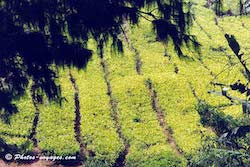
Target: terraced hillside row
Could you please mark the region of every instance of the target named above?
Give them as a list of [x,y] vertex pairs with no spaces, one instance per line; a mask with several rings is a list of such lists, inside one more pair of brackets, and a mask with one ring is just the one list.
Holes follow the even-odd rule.
[[[201,46],[200,53],[183,46],[184,57],[179,57],[175,52],[171,41],[165,46],[156,40],[150,24],[145,20],[141,20],[138,26],[130,27],[125,23],[124,32],[121,36],[124,42],[124,54],[115,54],[111,49],[104,46],[100,51],[96,51],[85,69],[79,70],[73,67],[54,67],[58,72],[59,76],[57,82],[61,85],[62,97],[62,105],[45,101],[44,104],[37,104],[32,93],[32,81],[24,97],[13,102],[18,106],[18,113],[12,116],[9,124],[0,121],[0,137],[7,144],[13,147],[13,153],[18,152],[24,153],[37,152],[42,155],[77,155],[77,159],[84,162],[85,166],[170,166],[187,166],[188,159],[197,152],[206,136],[215,136],[214,132],[208,127],[204,127],[200,122],[200,117],[195,108],[198,99],[204,99],[214,106],[226,106],[230,103],[228,99],[208,93],[209,90],[221,90],[211,84],[211,82],[216,83],[230,84],[245,79],[241,72],[242,68],[230,49],[224,36],[226,33],[235,35],[246,55],[249,55],[250,20],[249,16],[235,17],[226,16],[218,19],[212,10],[205,8],[199,0],[192,8],[195,14],[193,26],[190,30],[192,34],[196,35]],[[237,104],[222,108],[223,112],[234,117],[242,117],[241,106]],[[96,44],[92,41],[88,46],[93,48]]]

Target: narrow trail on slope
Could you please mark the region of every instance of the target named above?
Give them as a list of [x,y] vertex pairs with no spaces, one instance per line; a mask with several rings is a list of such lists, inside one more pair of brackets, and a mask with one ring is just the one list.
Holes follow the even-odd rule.
[[178,156],[182,156],[183,154],[179,147],[177,145],[175,140],[174,139],[167,126],[167,122],[166,121],[165,116],[159,104],[157,93],[154,88],[151,80],[149,79],[147,82],[147,84],[151,98],[151,102],[152,108],[157,114],[157,117],[159,124],[161,127],[165,136],[167,141],[172,148],[176,154]]
[[[206,35],[211,41],[212,39],[212,38],[211,34],[208,33],[197,20],[194,15],[193,18],[194,20],[198,26]],[[215,78],[216,78],[216,74],[214,74],[212,70],[204,63],[202,59],[199,60],[199,61],[204,68],[209,72],[210,76],[214,77]],[[215,24],[220,30],[221,31],[224,33],[224,31],[223,26],[222,28],[219,24],[219,19],[217,16],[214,18]]]
[[222,33],[225,34],[225,31],[223,27],[219,25],[219,21],[220,17],[216,16],[215,15],[214,22],[215,20],[215,25],[219,28]]
[[[167,127],[165,116],[158,103],[158,99],[157,94],[153,87],[152,81],[149,78],[148,81],[148,85],[147,85],[149,90],[152,103],[151,102],[152,108],[157,114],[157,117],[159,124],[161,127],[165,136],[167,141],[170,145],[178,157],[183,155],[181,150],[178,147],[172,135]],[[130,49],[130,50],[134,52],[136,56],[136,70],[138,75],[142,75],[141,68],[142,63],[141,58],[139,51],[135,48],[130,38],[129,37],[127,32],[126,29],[128,29],[128,25],[126,20],[125,19],[124,24],[125,28],[122,28],[123,33],[125,40],[127,43]],[[174,71],[176,74],[180,71],[179,70],[176,64],[171,61],[172,64],[173,63],[174,67]],[[166,52],[165,52],[166,54],[168,53]],[[170,59],[171,60],[171,56]]]
[[[189,86],[193,95],[197,102],[198,103],[203,99],[198,98],[200,97],[198,96],[196,91],[194,87],[191,82],[189,82]],[[211,131],[215,134],[217,134],[216,130],[211,126],[205,126],[203,125],[205,128]],[[201,133],[204,137],[204,134],[201,130]],[[201,117],[200,113],[199,116]]]
[[85,143],[84,143],[82,139],[81,128],[81,117],[80,106],[79,95],[79,91],[78,87],[76,83],[76,81],[72,74],[71,70],[69,70],[69,74],[70,80],[75,90],[74,98],[75,104],[75,121],[74,128],[76,141],[79,143],[80,147],[80,151],[79,156],[80,154],[80,159],[81,161],[85,161],[87,156],[89,156],[89,153],[86,147],[87,147]]
[[194,97],[197,101],[200,101],[200,99],[197,94],[195,89],[191,82],[189,82],[189,86]]
[[[35,109],[35,115],[33,120],[31,132],[29,136],[28,135],[28,139],[32,141],[34,147],[31,154],[34,156],[38,156],[39,157],[43,155],[41,150],[38,145],[38,141],[36,137],[37,131],[37,127],[39,122],[40,114],[40,110],[38,105],[41,100],[39,96],[37,95],[36,90],[37,87],[35,83],[33,83],[30,89],[30,92],[32,100],[33,105]],[[0,160],[0,165],[1,167],[6,165],[6,167],[14,167],[18,166],[23,167],[27,167],[46,166],[50,166],[54,165],[54,162],[50,161],[45,162],[36,158],[35,160],[23,161],[18,162],[14,161],[13,163],[7,164],[4,162],[2,162],[2,165]]]
[[119,137],[122,141],[125,147],[123,151],[121,152],[120,153],[113,166],[114,167],[125,167],[126,165],[126,157],[129,151],[129,147],[130,147],[129,143],[123,134],[121,128],[119,121],[118,111],[117,102],[113,96],[111,85],[109,78],[109,72],[108,67],[105,61],[104,57],[103,48],[103,44],[100,44],[100,55],[99,55],[101,62],[101,66],[104,73],[104,79],[107,86],[107,95],[109,96],[110,100],[111,112],[111,116],[115,123],[115,127]]
[[173,65],[174,69],[174,71],[177,75],[179,73],[179,69],[176,63],[172,60],[172,56],[168,53],[166,45],[164,45],[164,57],[168,57],[169,62]]
[[201,60],[199,61],[204,68],[209,72],[209,75],[215,79],[216,79],[216,76],[210,68]]
[[200,29],[200,30],[204,32],[206,36],[210,39],[212,39],[211,33],[210,35],[197,20],[197,19],[194,14],[193,16],[192,16],[193,19]]
[[35,117],[34,117],[32,126],[31,133],[29,137],[30,140],[32,140],[35,150],[35,151],[40,152],[40,151],[38,147],[38,142],[36,137],[37,131],[37,126],[39,121],[40,111],[38,105],[38,98],[36,92],[35,94],[36,86],[34,83],[31,87],[30,91],[32,99],[33,106],[34,106],[36,111],[35,113]]
[[127,20],[124,19],[124,23],[122,29],[121,27],[123,35],[128,46],[131,51],[135,53],[135,66],[137,74],[140,75],[142,74],[142,69],[141,71],[142,64],[141,57],[139,52],[134,46],[127,32],[127,29],[129,29],[128,25]]

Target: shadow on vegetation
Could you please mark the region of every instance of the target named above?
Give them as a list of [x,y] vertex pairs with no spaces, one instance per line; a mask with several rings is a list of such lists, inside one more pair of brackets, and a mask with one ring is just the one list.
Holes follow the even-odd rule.
[[209,137],[205,138],[204,142],[201,149],[199,151],[189,162],[189,166],[193,167],[204,166],[227,166],[229,165],[233,167],[239,166],[243,166],[245,167],[249,166],[250,158],[249,149],[250,139],[249,141],[250,134],[250,130],[249,117],[239,118],[234,118],[223,113],[219,111],[214,107],[208,104],[204,101],[199,101],[199,102],[196,108],[201,118],[201,123],[206,127],[210,127],[215,132],[217,136],[213,137]]
[[[0,120],[10,124],[10,116],[18,112],[14,102],[24,95],[31,86],[34,93],[33,100],[43,104],[44,96],[50,101],[55,101],[61,105],[63,99],[60,86],[56,81],[58,77],[58,66],[73,66],[84,69],[93,52],[87,49],[87,43],[89,38],[93,38],[96,42],[103,40],[105,44],[111,41],[111,47],[121,53],[123,49],[121,39],[118,37],[121,33],[121,26],[125,17],[130,23],[137,24],[140,17],[151,19],[147,20],[154,25],[154,29],[159,40],[166,43],[169,38],[173,40],[174,46],[179,56],[183,56],[181,49],[184,44],[197,49],[200,45],[196,40],[195,36],[189,35],[188,26],[191,25],[191,4],[187,4],[180,0],[169,1],[169,2],[154,0],[152,1],[124,0],[113,1],[109,0],[75,1],[77,0],[67,1],[63,0],[51,1],[44,1],[40,0],[34,1],[20,0],[18,1],[6,0],[0,2],[0,105]],[[21,151],[16,146],[8,145],[0,138],[0,146],[1,152],[6,150]],[[146,7],[156,8],[156,12],[150,11],[146,12],[139,10]]]
[[[40,155],[39,153],[33,150],[32,151],[28,151],[32,143],[33,142],[28,141],[21,145],[22,146],[18,146],[15,144],[7,144],[1,137],[0,140],[0,159],[1,159],[7,164],[13,163],[24,164],[32,164],[38,161],[39,161],[39,158],[24,160],[19,160],[21,159],[15,160],[14,159],[14,158],[16,154],[20,154],[26,156],[32,157],[36,157]],[[46,161],[46,166],[64,165],[65,166],[78,166],[82,164],[82,162],[80,159],[79,153],[73,156],[76,156],[76,159],[70,160],[54,160],[56,161],[48,160],[41,160],[42,161]],[[12,159],[11,160],[7,159],[6,158],[7,153],[12,155]],[[44,155],[49,158],[51,154],[45,152]],[[53,156],[55,155],[53,154],[52,154]]]
[[6,159],[4,158],[7,153],[16,153],[18,151],[18,147],[15,145],[10,145],[6,144],[4,140],[1,138],[0,139],[0,155],[1,159]]
[[[0,158],[3,160],[8,163],[9,162],[13,162],[14,158],[14,155],[18,153],[20,154],[25,153],[28,151],[32,143],[29,141],[28,140],[22,144],[23,145],[18,146],[15,144],[9,144],[4,141],[4,139],[0,138]],[[13,157],[10,159],[6,159],[6,154],[11,154]],[[29,150],[29,155],[35,155],[35,153],[34,153],[30,151]]]
[[[0,97],[0,116],[6,123],[10,122],[9,117],[18,111],[13,103],[13,99],[17,99],[25,93],[30,81],[35,85],[37,97],[43,97],[45,95],[50,100],[55,100],[60,103],[61,101],[60,86],[54,82],[58,76],[55,69],[58,65],[65,66],[75,66],[79,68],[84,68],[92,55],[91,51],[87,49],[87,45],[89,38],[93,38],[97,42],[103,39],[105,43],[110,42],[111,46],[115,51],[123,52],[122,42],[119,36],[122,31],[121,26],[125,17],[131,24],[137,24],[140,17],[146,18],[149,17],[149,20],[154,26],[155,31],[160,41],[165,42],[170,39],[172,39],[176,50],[179,55],[183,55],[180,47],[184,44],[198,48],[199,44],[196,40],[195,36],[189,34],[188,28],[191,23],[191,3],[186,4],[181,0],[177,0],[169,2],[153,1],[140,1],[135,0],[115,1],[106,0],[80,1],[65,1],[61,0],[55,1],[25,1],[27,0],[13,1],[7,0],[0,3]],[[139,10],[146,7],[151,8],[156,8],[157,12],[149,11],[147,12]],[[42,102],[42,98],[36,101]],[[159,15],[154,13],[161,13]],[[56,67],[51,66],[56,65]]]
[[0,32],[0,53],[1,57],[0,66],[1,69],[0,74],[0,116],[6,123],[10,123],[9,117],[17,112],[17,108],[12,101],[17,99],[24,94],[29,84],[29,80],[33,81],[34,88],[38,98],[37,101],[42,102],[42,97],[44,93],[49,100],[54,100],[58,102],[61,101],[60,86],[54,82],[58,76],[56,70],[52,68],[52,64],[63,66],[68,66],[72,65],[81,68],[85,67],[91,56],[91,51],[86,49],[79,43],[68,43],[63,39],[57,38],[58,47],[54,46],[56,44],[49,44],[45,36],[37,32],[22,32],[22,29],[8,22],[7,23],[9,15],[0,11],[0,24],[5,25]]

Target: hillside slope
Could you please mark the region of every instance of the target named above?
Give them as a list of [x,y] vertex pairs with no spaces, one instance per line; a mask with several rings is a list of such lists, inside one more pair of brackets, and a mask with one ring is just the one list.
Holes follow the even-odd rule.
[[[199,1],[193,8],[196,17],[190,30],[192,34],[196,35],[198,40],[201,45],[200,54],[183,46],[184,57],[179,57],[175,52],[170,40],[167,47],[156,41],[154,35],[151,31],[151,25],[145,20],[141,20],[139,25],[134,27],[124,25],[125,33],[120,35],[124,40],[124,51],[123,55],[117,55],[108,48],[104,48],[104,54],[95,53],[84,71],[73,68],[59,68],[59,82],[62,88],[62,94],[65,99],[62,105],[45,103],[41,105],[32,100],[32,92],[27,89],[27,95],[16,101],[19,112],[11,117],[10,124],[0,123],[0,137],[7,145],[15,145],[12,153],[16,153],[16,149],[22,153],[28,153],[35,150],[44,155],[59,155],[63,156],[76,155],[85,162],[85,166],[187,166],[187,159],[197,152],[200,147],[205,136],[213,136],[214,132],[208,127],[204,127],[200,122],[200,116],[196,110],[197,98],[205,100],[215,106],[226,105],[230,103],[229,99],[206,93],[210,90],[221,90],[210,85],[211,81],[220,83],[229,84],[245,79],[241,72],[241,67],[228,46],[224,34],[234,34],[238,40],[245,55],[249,57],[250,29],[250,20],[249,16],[236,17],[228,16],[218,19],[218,25],[216,25],[214,12],[204,7]],[[241,105],[233,105],[222,109],[225,113],[234,117],[242,117]],[[94,41],[90,46],[95,46]]]

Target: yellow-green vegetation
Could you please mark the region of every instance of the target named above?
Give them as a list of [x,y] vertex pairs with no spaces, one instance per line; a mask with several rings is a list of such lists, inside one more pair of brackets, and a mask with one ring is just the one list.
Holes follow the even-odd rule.
[[[218,25],[215,24],[215,15],[213,11],[197,4],[193,9],[195,16],[194,25],[190,30],[192,34],[196,35],[201,46],[200,50],[200,54],[183,46],[183,50],[185,57],[183,58],[178,57],[174,50],[170,41],[167,45],[166,50],[168,54],[166,57],[164,47],[160,42],[155,41],[155,37],[151,31],[151,26],[144,20],[140,21],[139,28],[135,27],[132,31],[131,37],[134,44],[140,53],[143,65],[142,68],[142,73],[153,81],[160,100],[160,104],[164,110],[169,127],[173,130],[174,136],[179,147],[186,153],[193,153],[200,145],[202,141],[202,137],[206,136],[210,134],[209,129],[205,129],[200,123],[199,116],[194,107],[197,101],[192,94],[193,87],[198,98],[207,100],[211,104],[217,106],[231,103],[227,98],[207,93],[210,90],[222,91],[216,87],[212,86],[210,82],[214,82],[223,83],[227,85],[234,83],[238,80],[247,81],[240,71],[242,68],[236,57],[228,46],[227,42],[224,36],[225,33],[231,34],[235,34],[237,39],[242,39],[242,51],[248,54],[247,47],[247,39],[243,36],[249,36],[248,22],[242,20],[250,20],[245,17],[227,17],[218,19]],[[242,116],[241,104],[223,108],[224,112],[233,116],[238,117]],[[229,92],[233,95],[244,98],[243,96],[235,92]],[[176,67],[178,71],[176,75]],[[244,27],[241,26],[245,23]]]
[[33,105],[31,97],[29,93],[29,90],[27,90],[25,95],[18,100],[13,101],[13,104],[17,106],[18,113],[17,113],[10,117],[10,120],[8,124],[3,121],[0,122],[0,138],[4,139],[7,145],[8,144],[12,145],[16,145],[18,149],[22,152],[27,152],[32,150],[32,142],[28,139],[31,133],[32,126],[35,113],[35,109]]
[[57,104],[45,102],[45,104],[39,106],[40,113],[38,125],[37,129],[37,133],[38,147],[49,154],[61,155],[76,155],[77,152],[79,152],[79,145],[75,138],[74,126],[75,114],[75,110],[74,95],[75,91],[71,82],[69,78],[69,68],[62,69],[62,67],[59,71],[59,81],[58,81],[61,86],[62,93],[62,97],[65,97],[61,107],[59,104]]
[[85,70],[78,71],[77,69],[72,70],[72,73],[75,78],[79,89],[80,107],[82,117],[81,120],[81,128],[82,132],[83,142],[87,144],[87,148],[95,153],[94,159],[89,159],[88,165],[94,165],[98,164],[102,166],[109,166],[114,163],[120,152],[123,148],[121,141],[118,137],[116,131],[114,122],[111,117],[111,113],[110,109],[109,98],[107,94],[107,88],[103,78],[104,75],[100,65],[100,61],[96,54],[95,54]]
[[[160,105],[165,112],[167,124],[172,131],[177,144],[184,153],[192,153],[200,146],[202,139],[202,135],[209,135],[199,122],[199,116],[194,108],[196,101],[192,93],[191,89],[189,85],[190,79],[185,76],[185,73],[189,73],[187,67],[190,62],[186,65],[185,60],[175,61],[176,54],[167,50],[174,61],[170,61],[168,57],[164,57],[164,47],[158,42],[151,42],[152,38],[150,28],[146,22],[142,21],[140,26],[145,28],[139,30],[135,29],[133,32],[134,35],[132,37],[134,44],[141,54],[143,65],[143,74],[145,75],[145,79],[147,78],[151,78],[159,97]],[[177,74],[173,71],[175,71],[174,62],[181,72]],[[199,65],[197,62],[195,65]],[[149,38],[151,35],[151,39]],[[204,134],[202,134],[204,130]]]
[[[204,1],[194,0],[193,10],[195,17],[190,32],[196,36],[200,45],[200,51],[190,50],[185,46],[181,47],[185,56],[179,57],[174,50],[172,40],[165,45],[157,41],[150,24],[144,19],[140,20],[139,25],[131,28],[127,33],[131,43],[138,52],[142,63],[141,70],[142,74],[138,75],[136,71],[136,53],[124,42],[124,54],[116,54],[109,49],[105,47],[104,58],[108,71],[108,78],[112,91],[112,95],[117,105],[117,112],[118,120],[112,119],[112,107],[110,103],[110,96],[107,92],[107,84],[104,78],[105,75],[98,52],[94,52],[93,57],[88,63],[85,69],[77,69],[71,66],[71,71],[79,91],[82,142],[86,145],[86,149],[94,155],[87,156],[86,166],[112,166],[124,149],[124,143],[117,132],[116,121],[118,122],[122,133],[129,144],[129,148],[126,157],[126,163],[128,167],[139,166],[151,167],[160,166],[187,166],[187,158],[197,153],[206,136],[215,136],[214,132],[208,127],[203,127],[200,121],[200,117],[195,107],[199,99],[205,100],[213,106],[218,107],[226,114],[238,118],[243,116],[241,106],[237,103],[231,106],[225,106],[230,104],[230,99],[207,92],[213,90],[221,92],[221,88],[210,83],[221,83],[227,85],[234,83],[238,80],[247,81],[241,71],[243,69],[238,60],[229,47],[224,34],[234,34],[239,42],[246,57],[250,54],[249,42],[250,32],[250,16],[234,17],[225,16],[218,19],[212,10],[204,7]],[[58,82],[61,86],[63,100],[62,105],[46,102],[39,105],[40,113],[36,136],[39,148],[46,153],[60,155],[74,155],[80,152],[80,146],[76,139],[74,128],[75,120],[75,103],[74,96],[76,92],[69,76],[69,68],[58,67],[59,75]],[[19,112],[11,117],[10,124],[0,123],[0,138],[4,139],[7,144],[27,145],[26,151],[30,151],[33,147],[29,138],[35,113],[30,94],[27,89],[27,95],[14,102],[17,106]],[[159,105],[165,116],[166,125],[172,136],[178,148],[182,151],[182,155],[177,155],[164,133],[153,107],[152,97],[146,83],[150,78],[157,95]],[[245,98],[239,93],[229,91],[230,95]]]
[[[242,25],[242,21],[240,21],[239,17],[226,17],[218,18],[218,25],[216,25],[216,18],[215,14],[211,11],[203,7],[195,7],[196,20],[192,29],[192,33],[196,35],[198,39],[202,46],[201,49],[201,58],[203,65],[208,71],[202,74],[196,65],[189,67],[190,73],[196,78],[195,82],[190,81],[195,85],[197,92],[202,98],[207,100],[210,104],[215,105],[227,104],[231,102],[228,99],[207,93],[208,90],[217,89],[211,85],[210,82],[219,83],[223,83],[227,85],[234,83],[238,80],[245,81],[246,80],[240,71],[243,69],[239,61],[230,49],[224,36],[226,33],[230,34],[234,34],[239,41],[242,51],[248,54],[245,50],[246,40],[243,36],[249,36],[249,32]],[[241,111],[241,105],[226,108],[225,113],[235,116],[240,116],[242,112]],[[241,97],[240,95],[234,92],[230,92],[231,94],[236,96]],[[203,30],[197,25],[200,24],[203,28]],[[210,35],[210,39],[205,33],[205,32]],[[247,20],[244,16],[241,20]],[[250,24],[244,21],[246,26]],[[221,90],[217,88],[218,91],[222,91]],[[191,70],[194,69],[195,71]]]
[[166,140],[158,121],[156,113],[153,110],[151,104],[151,99],[148,88],[146,87],[145,80],[145,76],[140,76],[136,74],[135,65],[135,60],[134,53],[125,48],[124,54],[122,57],[118,57],[108,56],[110,52],[107,51],[105,55],[106,61],[108,65],[110,72],[110,79],[114,96],[118,104],[118,109],[119,121],[123,132],[130,145],[129,151],[126,162],[130,166],[160,166],[166,164],[171,166],[176,165],[180,166],[184,164],[184,162],[181,162],[181,158],[177,157]]

